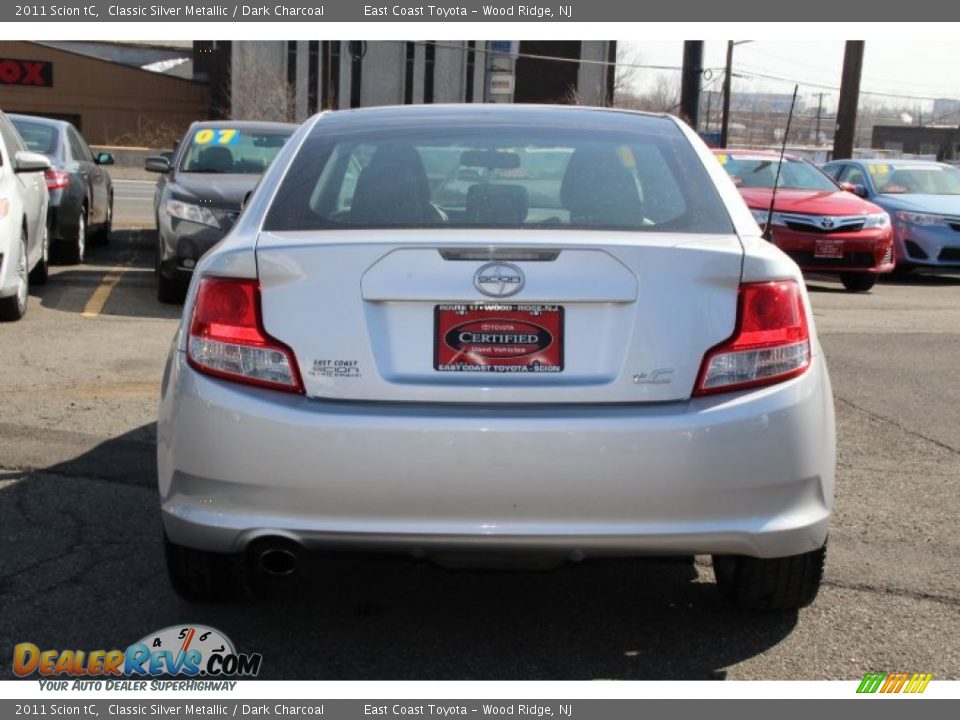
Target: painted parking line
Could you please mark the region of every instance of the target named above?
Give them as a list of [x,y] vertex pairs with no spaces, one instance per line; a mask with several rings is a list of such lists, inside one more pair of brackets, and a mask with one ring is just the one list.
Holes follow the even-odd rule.
[[[132,266],[133,258],[130,258],[126,263],[114,267],[107,272],[87,302],[80,316],[86,318],[94,318],[99,316],[107,302],[114,288],[120,281],[127,270]],[[140,238],[140,231],[133,231],[131,239],[135,244]]]

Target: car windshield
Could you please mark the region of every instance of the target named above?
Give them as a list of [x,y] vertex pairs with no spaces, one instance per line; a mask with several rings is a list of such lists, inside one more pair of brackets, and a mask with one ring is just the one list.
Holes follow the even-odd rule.
[[638,120],[632,130],[468,124],[406,125],[354,130],[315,132],[304,143],[279,189],[264,226],[271,230],[340,229],[371,227],[418,227],[577,228],[719,233],[732,232],[731,222],[701,162],[681,132],[669,122]]
[[[721,154],[717,157],[738,188],[773,188],[776,177],[779,158],[769,157],[739,157]],[[824,173],[806,161],[786,158],[780,170],[778,188],[836,192],[839,188]]]
[[902,194],[909,193],[939,195],[960,195],[960,170],[948,166],[932,165],[899,166],[892,164],[872,164],[867,167],[878,192],[884,194]]
[[59,133],[55,127],[43,123],[11,118],[11,121],[21,136],[29,151],[55,156],[58,146]]
[[186,173],[262,174],[271,163],[292,133],[241,130],[227,127],[221,128],[203,128],[196,131],[190,139],[180,165],[180,171]]

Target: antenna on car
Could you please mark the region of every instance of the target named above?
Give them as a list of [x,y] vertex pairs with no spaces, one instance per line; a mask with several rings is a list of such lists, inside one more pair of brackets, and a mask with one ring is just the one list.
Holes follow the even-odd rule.
[[779,184],[779,179],[785,153],[799,85],[795,85],[783,138],[780,156],[778,161],[777,170],[766,221],[762,236],[766,241],[772,241],[772,223],[776,197]]

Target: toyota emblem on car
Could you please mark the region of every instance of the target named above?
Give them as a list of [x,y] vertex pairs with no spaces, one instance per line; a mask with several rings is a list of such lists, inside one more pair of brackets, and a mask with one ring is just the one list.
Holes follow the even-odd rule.
[[513,296],[523,288],[525,281],[523,272],[517,267],[509,263],[493,262],[481,266],[474,275],[474,285],[481,292],[491,297],[502,298]]

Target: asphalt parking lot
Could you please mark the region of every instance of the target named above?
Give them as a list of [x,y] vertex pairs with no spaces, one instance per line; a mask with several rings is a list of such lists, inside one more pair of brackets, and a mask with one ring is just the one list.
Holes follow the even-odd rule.
[[0,385],[4,398],[0,431],[0,677],[9,677],[12,645],[28,640],[44,648],[120,648],[161,627],[188,622],[210,624],[229,635],[241,651],[263,653],[263,677],[274,679],[852,679],[868,671],[925,671],[939,678],[960,678],[960,583],[957,520],[960,514],[960,278],[913,276],[881,283],[868,295],[847,295],[836,282],[811,280],[813,305],[835,386],[839,439],[838,495],[825,586],[816,604],[800,613],[753,615],[731,610],[714,595],[710,565],[701,557],[695,565],[666,561],[592,562],[539,573],[448,571],[415,561],[354,557],[318,562],[311,577],[281,597],[259,604],[227,607],[191,606],[174,595],[165,577],[155,483],[154,423],[161,369],[180,309],[156,302],[152,262],[153,232],[149,228],[149,185],[124,185],[114,241],[107,248],[91,248],[86,266],[55,268],[48,286],[34,289],[25,321],[0,327]]

